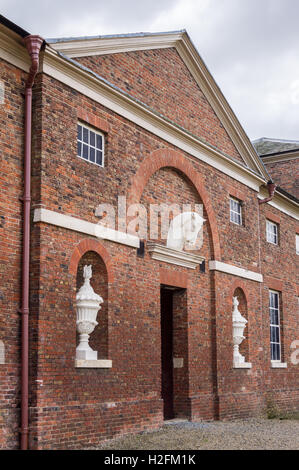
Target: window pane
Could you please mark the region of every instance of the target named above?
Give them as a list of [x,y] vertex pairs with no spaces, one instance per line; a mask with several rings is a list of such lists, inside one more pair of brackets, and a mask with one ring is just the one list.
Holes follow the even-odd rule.
[[274,359],[272,360],[280,360],[280,345],[278,344],[274,344]]
[[278,294],[274,292],[270,292],[269,295],[270,303],[270,307],[273,308],[279,309],[278,308]]
[[96,145],[97,148],[102,150],[102,136],[98,135],[97,134]]
[[270,312],[270,323],[273,325],[279,325],[279,319],[278,310],[271,309]]
[[102,165],[102,152],[98,151],[96,153],[96,163],[100,165]]
[[82,126],[78,125],[78,139],[81,140],[82,140]]
[[89,132],[88,129],[83,127],[83,141],[87,143],[88,143],[88,136]]
[[271,326],[270,331],[271,342],[275,343],[279,343],[279,327],[273,326]]
[[95,146],[95,133],[91,131],[90,132],[90,142],[89,142],[91,146]]
[[95,149],[91,147],[90,150],[90,161],[95,162]]
[[88,160],[88,146],[84,144],[83,147],[83,156],[82,154],[83,158],[84,158]]
[[271,343],[271,360],[274,360],[274,345],[275,344]]
[[82,145],[81,142],[78,141],[78,151],[77,149],[78,153],[78,156],[81,156],[82,149]]

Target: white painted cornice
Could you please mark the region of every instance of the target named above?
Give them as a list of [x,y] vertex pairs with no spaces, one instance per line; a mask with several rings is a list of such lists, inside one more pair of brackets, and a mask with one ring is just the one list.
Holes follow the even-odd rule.
[[265,164],[282,162],[287,161],[298,159],[299,159],[299,150],[295,152],[294,151],[292,152],[280,154],[265,156],[262,157],[262,160]]
[[0,57],[15,66],[28,73],[30,66],[30,58],[28,53],[20,36],[15,33],[8,28],[7,29],[4,25],[0,25]]
[[92,56],[97,55],[103,55],[143,50],[162,48],[176,47],[177,42],[182,38],[183,32],[179,31],[178,32],[168,33],[164,33],[121,35],[107,36],[77,39],[73,38],[53,42],[49,40],[52,48],[66,55],[71,58]]
[[191,252],[177,250],[149,241],[147,244],[147,249],[150,253],[152,258],[156,260],[192,269],[196,269],[198,265],[202,263],[206,259],[199,255],[195,254]]

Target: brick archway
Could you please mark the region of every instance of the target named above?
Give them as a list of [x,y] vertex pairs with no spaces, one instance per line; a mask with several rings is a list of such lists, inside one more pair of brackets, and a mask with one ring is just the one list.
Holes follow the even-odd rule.
[[89,251],[93,251],[97,253],[103,260],[106,266],[108,277],[108,283],[112,283],[114,279],[114,275],[113,270],[111,258],[108,252],[104,246],[98,241],[90,239],[84,239],[76,246],[72,254],[70,261],[69,268],[69,272],[75,276],[77,275],[77,270],[79,262],[81,258],[85,253]]
[[232,301],[234,293],[238,288],[242,290],[245,298],[246,299],[247,309],[249,311],[250,298],[248,289],[244,282],[240,279],[236,279],[232,284],[230,287],[230,289],[227,297],[227,301],[228,309],[232,310]]
[[203,179],[196,171],[189,160],[181,153],[168,148],[163,148],[155,151],[149,156],[144,159],[133,178],[132,184],[128,196],[128,204],[139,203],[144,189],[149,179],[155,172],[164,167],[172,167],[178,170],[188,178],[197,191],[203,203],[206,210],[211,230],[214,258],[221,261],[221,254],[218,230],[215,214],[208,194],[205,188]]

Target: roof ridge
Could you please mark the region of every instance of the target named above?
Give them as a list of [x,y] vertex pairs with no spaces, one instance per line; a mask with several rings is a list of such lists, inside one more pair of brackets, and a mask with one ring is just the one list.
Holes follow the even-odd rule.
[[299,143],[299,140],[286,139],[270,138],[265,137],[261,137],[261,138],[253,140],[252,139],[252,143],[255,143],[263,141],[275,142],[290,143]]
[[49,44],[54,43],[60,42],[75,41],[89,40],[98,39],[122,38],[123,37],[127,38],[130,37],[137,37],[152,36],[164,34],[162,35],[168,35],[182,33],[187,33],[186,29],[179,30],[154,32],[148,32],[126,33],[111,34],[103,35],[81,36],[54,38],[46,38],[46,40]]

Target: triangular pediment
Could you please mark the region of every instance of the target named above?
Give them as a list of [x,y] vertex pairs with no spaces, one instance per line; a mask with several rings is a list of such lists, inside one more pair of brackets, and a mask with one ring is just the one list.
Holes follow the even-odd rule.
[[[212,126],[218,126],[221,138],[217,140],[222,141],[221,127],[225,132],[228,138],[223,136],[224,141],[223,148],[205,135],[200,135],[196,127],[188,126],[185,122],[181,122],[159,109],[150,102],[147,103],[144,97],[134,95],[135,89],[131,90],[129,85],[124,87],[112,81],[113,85],[117,85],[122,90],[145,104],[196,136],[203,139],[208,144],[215,147],[233,159],[240,162],[264,179],[268,179],[268,175],[256,151],[234,113],[204,63],[185,30],[166,33],[141,33],[125,35],[96,36],[92,37],[78,38],[50,39],[46,41],[57,51],[85,66],[92,69],[87,57],[96,64],[96,55],[103,64],[107,56],[114,54],[127,54],[148,51],[148,55],[153,51],[166,49],[175,50],[177,55],[197,86],[197,92],[193,86],[191,93],[200,106],[200,101],[206,100],[207,104],[203,103],[202,109],[206,109],[209,105],[213,111]],[[95,71],[111,82],[111,77],[104,77],[104,67],[101,74],[99,70]],[[204,116],[203,128],[207,126],[208,117]]]

